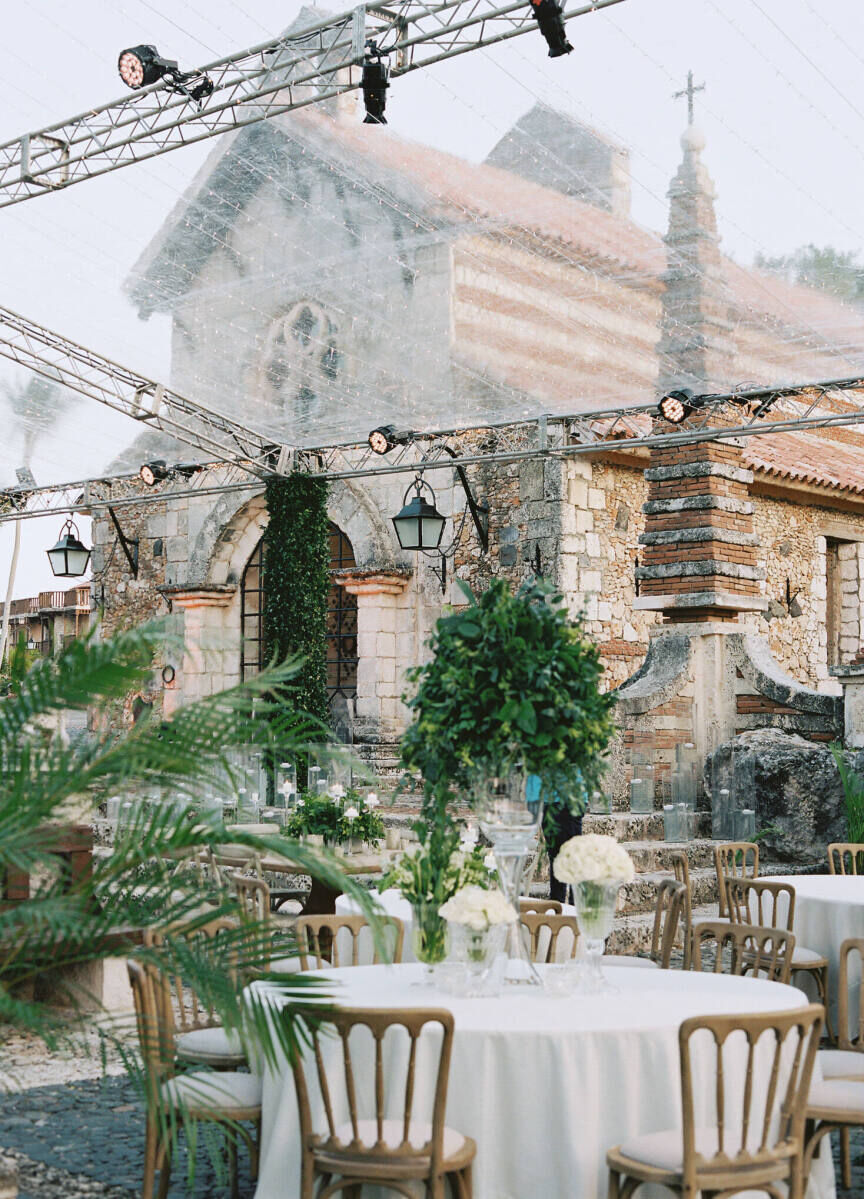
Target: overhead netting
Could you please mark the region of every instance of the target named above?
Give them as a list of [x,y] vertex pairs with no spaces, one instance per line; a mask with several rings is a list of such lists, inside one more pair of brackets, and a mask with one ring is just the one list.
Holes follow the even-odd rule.
[[[392,81],[385,127],[365,125],[358,92],[280,117],[3,211],[2,303],[282,442],[308,447],[362,439],[379,424],[422,430],[481,425],[549,413],[578,413],[650,401],[694,330],[712,352],[712,388],[836,378],[864,372],[864,284],[858,286],[864,104],[860,13],[852,1],[746,0],[729,12],[713,0],[629,0],[569,24],[574,54],[552,61],[538,32]],[[113,70],[119,48],[147,41],[191,66],[278,32],[290,18],[297,35],[323,11],[257,4],[255,14],[227,1],[128,4],[83,0],[74,15],[46,6],[15,15],[22,27],[4,50],[0,137],[38,128],[121,90]],[[132,468],[158,455],[180,462],[202,456],[192,447],[171,444],[107,409],[0,361],[0,399],[4,422],[0,485],[11,485],[22,466],[42,485]],[[695,124],[685,138],[687,73],[695,70]],[[829,255],[793,255],[811,243]]]

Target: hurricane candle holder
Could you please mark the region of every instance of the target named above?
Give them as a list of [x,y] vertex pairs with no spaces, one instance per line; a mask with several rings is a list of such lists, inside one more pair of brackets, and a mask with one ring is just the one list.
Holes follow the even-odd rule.
[[[490,841],[498,870],[500,884],[506,898],[515,910],[519,910],[519,894],[526,865],[536,849],[542,816],[543,804],[541,799],[529,800],[526,787],[526,776],[519,770],[506,777],[492,777],[482,780],[475,790],[475,800],[482,833]],[[505,948],[507,963],[504,974],[505,984],[542,987],[542,981],[531,960],[520,933],[518,921],[508,927]]]

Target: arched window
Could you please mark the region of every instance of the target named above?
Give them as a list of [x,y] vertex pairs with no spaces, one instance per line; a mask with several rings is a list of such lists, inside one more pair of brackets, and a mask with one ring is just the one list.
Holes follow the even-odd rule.
[[267,336],[263,354],[264,388],[270,401],[291,419],[307,420],[315,417],[319,403],[328,393],[328,383],[336,378],[342,364],[337,342],[337,330],[334,320],[318,301],[303,300],[296,303],[273,322]]
[[[337,694],[349,700],[357,695],[357,597],[347,593],[345,589],[332,582],[328,599],[327,632],[327,686],[331,701]],[[259,672],[266,662],[264,645],[263,604],[266,582],[264,574],[263,538],[256,546],[244,570],[241,583],[241,677],[246,678]],[[329,526],[330,540],[331,572],[356,565],[351,542],[332,521]]]

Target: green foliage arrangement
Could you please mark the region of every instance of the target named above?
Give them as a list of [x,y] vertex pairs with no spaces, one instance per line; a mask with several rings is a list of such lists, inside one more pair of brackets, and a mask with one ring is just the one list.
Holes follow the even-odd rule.
[[569,620],[561,597],[550,584],[537,580],[524,583],[514,595],[505,580],[496,579],[478,599],[465,587],[470,606],[438,621],[431,645],[433,657],[409,676],[418,686],[414,696],[405,700],[415,716],[402,741],[402,761],[405,769],[423,775],[425,819],[440,822],[454,788],[466,793],[479,776],[507,773],[519,762],[527,773],[539,775],[546,796],[557,795],[577,811],[598,782],[604,753],[613,730],[614,696],[601,692],[598,685],[603,669],[596,646],[585,639],[578,623]]
[[264,538],[264,573],[266,580],[264,595],[263,620],[266,653],[269,660],[281,661],[299,655],[305,660],[303,671],[297,680],[295,703],[299,709],[326,723],[328,716],[326,667],[326,626],[330,580],[329,522],[327,516],[327,481],[295,472],[287,477],[270,477],[265,485],[269,522]]
[[352,838],[358,838],[375,845],[385,834],[384,822],[372,806],[367,805],[365,798],[356,789],[348,789],[342,797],[335,798],[330,795],[316,795],[307,791],[301,793],[286,820],[283,833],[291,838],[306,835],[323,835],[327,844],[340,844]]
[[443,830],[444,836],[440,838],[428,838],[405,851],[381,880],[380,887],[382,891],[392,888],[399,890],[403,898],[413,904],[429,904],[436,910],[466,885],[475,885],[488,889],[494,884],[494,871],[490,871],[485,864],[487,850],[478,845],[469,851],[460,850],[458,831]]
[[864,844],[864,780],[850,769],[845,759],[841,744],[834,742],[829,747],[835,760],[839,773],[844,794],[844,801],[847,823],[847,837],[850,842]]

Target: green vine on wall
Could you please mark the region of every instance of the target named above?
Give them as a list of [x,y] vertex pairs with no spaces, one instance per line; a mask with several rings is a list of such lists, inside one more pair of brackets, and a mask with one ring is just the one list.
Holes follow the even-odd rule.
[[266,493],[269,521],[264,537],[264,576],[266,580],[263,607],[265,649],[267,660],[283,661],[288,655],[299,654],[306,658],[296,692],[296,704],[302,710],[326,723],[328,715],[326,664],[326,627],[330,581],[330,549],[327,510],[328,485],[326,480],[298,473],[284,477],[273,477],[267,480]]

